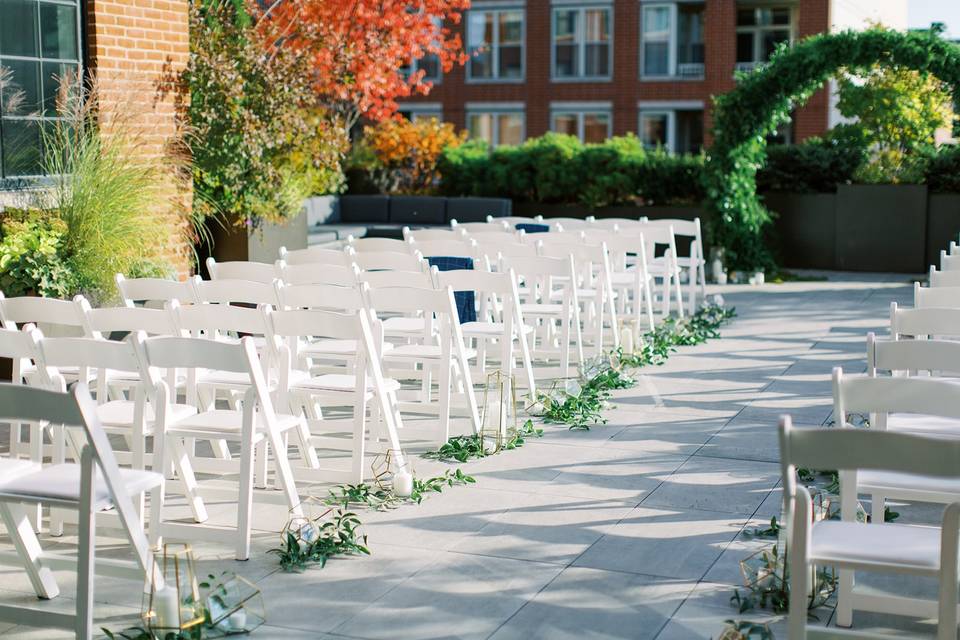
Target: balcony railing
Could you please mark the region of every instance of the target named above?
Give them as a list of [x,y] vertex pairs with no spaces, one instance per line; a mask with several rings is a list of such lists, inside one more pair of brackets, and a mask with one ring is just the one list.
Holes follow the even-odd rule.
[[677,76],[685,78],[699,78],[704,76],[705,67],[704,63],[681,63],[677,65]]
[[735,71],[744,72],[748,73],[753,71],[763,66],[764,62],[760,61],[753,61],[749,62],[737,62],[735,65]]

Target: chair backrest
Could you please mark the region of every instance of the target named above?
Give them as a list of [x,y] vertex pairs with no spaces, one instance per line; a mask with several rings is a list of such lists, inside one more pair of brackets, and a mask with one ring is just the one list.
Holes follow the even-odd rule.
[[591,230],[583,232],[584,238],[587,243],[597,245],[602,244],[606,246],[609,256],[610,267],[614,271],[624,271],[629,267],[639,266],[641,271],[646,269],[648,256],[652,255],[654,251],[653,243],[648,243],[643,233],[629,234],[622,234],[615,230]]
[[895,340],[903,336],[949,337],[960,338],[960,308],[900,308],[896,302],[892,302],[890,313],[890,334]]
[[276,286],[279,309],[283,310],[296,309],[320,309],[332,311],[358,311],[364,308],[364,298],[360,286],[346,287],[336,285],[314,284],[292,285],[278,281]]
[[898,373],[927,372],[931,374],[960,374],[960,342],[949,340],[890,340],[878,339],[872,332],[867,335],[867,374],[875,377],[879,371]]
[[701,225],[699,217],[690,220],[675,218],[668,218],[651,220],[645,217],[641,218],[642,223],[649,226],[667,226],[673,228],[673,233],[677,236],[700,239],[701,237]]
[[846,426],[846,416],[851,413],[865,413],[888,414],[892,412],[928,415],[960,419],[960,383],[952,380],[926,377],[873,377],[864,375],[856,376],[844,375],[841,368],[837,367],[833,372],[834,417],[839,425]]
[[515,228],[515,224],[542,224],[544,221],[543,216],[539,215],[534,217],[516,216],[510,216],[498,218],[494,218],[493,216],[487,216],[487,222],[502,221],[509,225],[511,228]]
[[960,287],[960,269],[950,270],[938,270],[931,264],[928,281],[930,288],[941,287]]
[[404,240],[389,238],[355,238],[352,236],[348,236],[348,246],[352,247],[357,253],[372,252],[404,252],[409,253],[408,243]]
[[495,272],[459,269],[436,273],[437,283],[440,288],[449,288],[455,291],[472,291],[477,309],[477,319],[481,321],[503,321],[511,323],[519,311],[519,301],[517,296],[516,277],[513,271]]
[[17,329],[17,324],[40,323],[82,329],[84,321],[82,313],[74,300],[63,300],[29,296],[6,298],[0,292],[0,322],[7,329]]
[[216,341],[199,338],[158,336],[144,339],[143,346],[147,366],[151,368],[170,369],[174,368],[195,369],[207,369],[239,373],[253,371],[260,372],[253,340],[247,336],[237,341]]
[[434,266],[427,271],[367,271],[359,274],[359,280],[373,288],[394,287],[410,287],[430,289],[436,288],[436,276],[437,270]]
[[91,369],[97,369],[97,402],[102,404],[109,399],[107,385],[107,370],[133,373],[141,371],[142,365],[138,352],[138,346],[133,342],[143,339],[143,334],[132,334],[122,341],[109,341],[88,337],[42,338],[39,344],[38,369],[42,369],[46,378],[50,380],[62,379],[58,369],[70,367],[79,367],[79,380],[88,380]]
[[287,250],[286,247],[281,247],[279,253],[279,259],[289,265],[316,264],[329,264],[341,267],[349,267],[353,261],[349,252],[342,250],[332,249],[316,246],[295,250]]
[[640,219],[620,218],[595,218],[590,216],[585,219],[595,227],[609,230],[620,229],[624,229],[643,225]]
[[440,256],[463,257],[474,257],[476,253],[476,244],[473,240],[462,237],[452,238],[448,240],[430,241],[419,241],[411,242],[409,246],[409,252],[418,252],[425,258]]
[[944,250],[941,250],[940,257],[940,269],[944,271],[960,270],[960,255],[954,255]]
[[77,303],[80,307],[84,317],[84,327],[87,337],[102,339],[114,332],[131,332],[142,331],[151,335],[175,335],[177,331],[177,326],[168,304],[162,309],[142,307],[123,307],[91,308],[87,300],[78,300]]
[[374,287],[370,286],[368,294],[368,298],[371,308],[378,313],[415,313],[422,312],[426,315],[431,313],[439,315],[443,314],[456,316],[455,308],[452,291],[448,288],[440,289],[403,286]]
[[507,233],[512,233],[513,229],[504,219],[496,219],[486,222],[472,222],[460,223],[453,218],[450,223],[452,228],[456,230],[462,230],[469,234]]
[[[23,380],[23,373],[28,367],[31,361],[37,358],[39,343],[42,335],[33,324],[27,324],[22,330],[0,327],[0,357],[12,359],[11,381],[18,384]],[[34,384],[39,384],[43,386],[50,386],[50,381],[47,375],[42,375],[40,379],[30,382]]]
[[225,279],[217,280],[202,280],[196,279],[194,283],[197,299],[202,303],[222,305],[240,304],[253,305],[273,305],[277,303],[274,288],[272,282],[261,282],[246,280]]
[[265,335],[267,331],[263,313],[259,308],[238,306],[226,304],[203,304],[182,306],[173,301],[171,309],[178,330],[198,337],[202,331],[207,337],[216,339],[227,337],[232,333],[243,334]]
[[940,287],[922,287],[918,281],[914,287],[914,304],[915,308],[960,308],[960,287],[952,287],[948,286]]
[[162,303],[177,300],[182,304],[194,304],[199,302],[193,282],[200,279],[198,275],[183,281],[178,281],[155,278],[139,278],[127,279],[121,274],[116,274],[115,279],[121,298],[126,306],[134,306],[135,302],[156,303]]
[[281,281],[288,284],[328,284],[342,286],[354,286],[357,282],[358,267],[352,264],[348,266],[343,266],[327,263],[306,263],[294,265],[290,265],[281,261],[277,263]]
[[404,239],[410,242],[433,242],[464,241],[464,232],[460,229],[455,228],[437,229],[420,229],[412,230],[408,227],[403,227],[402,231]]
[[277,276],[277,271],[273,264],[249,261],[242,261],[218,262],[212,257],[207,257],[206,264],[210,280],[244,280],[270,284]]
[[566,217],[559,217],[557,218],[548,218],[543,221],[545,224],[549,224],[551,232],[562,232],[577,231],[588,228],[593,225],[585,219]]
[[353,262],[363,271],[384,270],[409,271],[425,271],[429,267],[419,254],[412,255],[408,252],[392,252],[375,252],[355,253],[352,257]]
[[[625,235],[634,235],[643,234],[646,241],[654,246],[658,245],[667,247],[674,251],[676,248],[675,236],[672,225],[651,223],[647,222],[636,226],[631,226],[623,228],[618,228],[618,233]],[[648,260],[655,256],[648,255]]]

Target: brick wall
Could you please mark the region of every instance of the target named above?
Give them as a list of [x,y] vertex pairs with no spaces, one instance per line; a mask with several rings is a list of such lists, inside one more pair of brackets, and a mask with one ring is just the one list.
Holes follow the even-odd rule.
[[[705,72],[703,80],[661,81],[641,81],[639,72],[640,4],[637,0],[613,0],[613,79],[608,82],[550,82],[551,0],[521,0],[516,4],[526,6],[525,83],[467,83],[465,69],[457,68],[446,74],[429,95],[408,99],[407,103],[424,102],[441,102],[444,119],[462,127],[466,126],[465,104],[469,102],[520,102],[525,104],[527,137],[537,136],[549,131],[550,101],[607,101],[613,105],[613,134],[619,135],[636,130],[638,125],[638,101],[703,101],[705,142],[709,144],[711,97],[734,88],[733,76],[736,57],[736,0],[705,0]],[[823,133],[827,126],[828,103],[825,91],[818,91],[807,105],[797,111],[794,132],[796,140]],[[828,30],[830,0],[798,0],[798,37]],[[464,21],[456,28],[465,40]],[[474,7],[481,8],[483,3],[478,1]]]
[[[88,65],[99,81],[101,107],[104,112],[122,112],[139,134],[144,161],[162,163],[177,133],[176,103],[184,97],[175,80],[189,59],[188,0],[86,0]],[[189,186],[175,180],[169,170],[165,169],[163,188],[155,209],[145,214],[162,216],[170,232],[156,241],[163,246],[163,256],[174,263],[182,276],[188,275],[188,249],[182,241],[183,209],[191,204]]]

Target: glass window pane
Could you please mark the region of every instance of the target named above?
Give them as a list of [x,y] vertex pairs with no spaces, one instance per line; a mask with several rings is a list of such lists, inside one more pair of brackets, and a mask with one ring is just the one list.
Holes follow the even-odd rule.
[[583,115],[584,125],[584,137],[583,141],[587,143],[597,143],[605,141],[609,134],[609,114],[601,113],[588,113]]
[[609,10],[605,9],[589,9],[585,11],[585,42],[606,42],[609,38]]
[[3,174],[7,177],[15,176],[36,175],[41,173],[41,160],[39,122],[35,120],[24,120],[4,119],[2,124]]
[[42,53],[43,57],[59,59],[78,60],[76,8],[72,6],[48,4],[40,4],[40,18]]
[[523,12],[519,11],[504,11],[499,14],[499,23],[500,27],[499,38],[500,45],[521,45],[523,38]]
[[644,9],[643,18],[643,33],[645,38],[660,37],[664,37],[669,38],[670,30],[670,11],[668,7],[648,7]]
[[42,62],[43,80],[43,104],[44,116],[57,116],[57,106],[61,92],[70,89],[69,85],[76,85],[79,80],[79,68],[75,65],[66,63]]
[[680,153],[697,153],[701,150],[703,143],[703,112],[699,110],[694,111],[677,111],[676,116],[677,136],[676,151]]
[[499,76],[502,78],[521,78],[523,74],[522,47],[518,46],[501,46],[499,53]]
[[438,57],[434,54],[428,54],[417,61],[417,68],[424,71],[424,80],[438,80],[440,77],[440,66]]
[[763,60],[766,61],[776,49],[778,44],[782,42],[789,42],[789,31],[778,30],[774,31],[764,31],[762,34]]
[[754,49],[754,33],[737,33],[736,44],[737,62],[755,62]]
[[470,11],[468,15],[467,24],[467,49],[470,51],[483,47],[489,46],[493,39],[487,39],[490,34],[488,28],[488,21],[492,20],[492,15],[486,12]]
[[557,45],[555,49],[555,75],[558,77],[574,77],[579,75],[578,54],[578,49],[577,45]]
[[575,136],[579,136],[578,127],[578,119],[576,114],[570,113],[563,113],[553,115],[553,123],[552,130],[556,132]]
[[470,61],[470,73],[473,78],[493,78],[492,57],[492,51],[487,50],[483,52],[473,54]]
[[756,24],[756,13],[754,9],[739,9],[737,12],[737,26],[752,26]]
[[492,118],[491,114],[471,114],[468,119],[468,131],[471,138],[484,140],[491,144],[493,143],[492,126]]
[[790,25],[790,8],[776,8],[771,10],[771,23],[775,25]]
[[576,25],[578,13],[576,10],[559,10],[555,12],[555,42],[560,43],[569,43],[576,41]]
[[702,7],[683,5],[678,5],[678,43],[677,60],[679,64],[694,63],[704,63],[703,21],[704,13]]
[[643,73],[646,75],[669,75],[669,44],[666,42],[645,42],[643,50]]
[[585,69],[584,74],[587,76],[605,76],[609,75],[609,45],[605,44],[587,44],[585,52]]
[[[41,105],[40,78],[40,61],[1,59],[0,64],[8,68],[11,72],[10,81],[5,97],[4,111],[6,115],[14,114],[19,115],[37,114]],[[16,107],[11,109],[11,103],[10,96],[19,92],[20,98]]]
[[27,0],[0,0],[0,55],[29,56],[38,56],[38,48],[37,42],[38,26],[37,3]]
[[523,142],[523,114],[511,113],[509,114],[500,114],[497,116],[499,132],[498,145],[517,145]]
[[641,114],[640,131],[641,140],[645,146],[654,147],[667,144],[667,136],[668,116],[665,114]]

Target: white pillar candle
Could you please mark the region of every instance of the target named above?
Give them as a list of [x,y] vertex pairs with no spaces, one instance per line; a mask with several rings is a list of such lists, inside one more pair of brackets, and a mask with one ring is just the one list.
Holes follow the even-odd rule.
[[622,349],[624,354],[631,355],[635,352],[634,336],[631,328],[627,326],[623,326],[621,330],[621,335],[620,340]]
[[179,613],[179,606],[177,590],[173,587],[169,586],[165,586],[155,591],[153,598],[153,609],[156,614],[155,623],[156,627],[164,629],[178,629],[180,624]]
[[247,617],[245,610],[242,608],[228,616],[229,624],[233,631],[240,631],[245,630]]
[[400,497],[408,497],[412,494],[413,488],[413,477],[411,473],[404,468],[402,468],[395,473],[393,477],[393,489],[395,494]]

